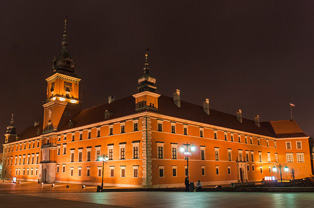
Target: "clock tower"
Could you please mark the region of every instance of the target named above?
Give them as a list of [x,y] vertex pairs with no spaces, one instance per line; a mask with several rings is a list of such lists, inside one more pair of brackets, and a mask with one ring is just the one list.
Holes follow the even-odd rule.
[[80,79],[75,75],[74,70],[74,62],[67,50],[67,18],[65,18],[64,25],[64,30],[62,43],[62,47],[60,53],[54,58],[52,67],[53,71],[52,75],[46,79],[47,83],[47,95],[45,103],[43,106],[44,108],[44,112],[43,129],[44,133],[55,131],[62,127],[66,123],[76,114],[80,111],[79,85]]

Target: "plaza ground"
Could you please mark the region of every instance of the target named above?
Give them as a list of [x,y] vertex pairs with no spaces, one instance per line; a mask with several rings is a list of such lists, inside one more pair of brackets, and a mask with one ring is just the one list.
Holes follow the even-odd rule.
[[275,193],[231,192],[156,192],[152,191],[148,192],[96,192],[97,186],[87,186],[83,189],[81,185],[77,185],[69,184],[69,188],[65,188],[67,184],[55,184],[55,187],[51,187],[51,184],[44,184],[42,187],[40,184],[32,182],[23,182],[20,184],[14,184],[7,182],[0,182],[0,197],[1,207],[21,207],[21,204],[24,208],[33,207],[40,207],[51,208],[49,207],[67,208],[78,207],[76,208],[87,207],[91,208],[106,207],[179,207],[252,207],[256,208],[261,207],[314,207],[314,200],[313,193],[306,192],[300,193]]

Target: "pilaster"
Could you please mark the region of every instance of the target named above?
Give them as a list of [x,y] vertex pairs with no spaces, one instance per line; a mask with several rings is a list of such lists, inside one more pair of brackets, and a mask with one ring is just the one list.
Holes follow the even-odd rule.
[[143,160],[142,158],[143,175],[143,179],[142,186],[147,187],[151,187],[152,185],[152,138],[151,125],[151,121],[150,116],[147,115],[143,117],[142,126],[142,154]]

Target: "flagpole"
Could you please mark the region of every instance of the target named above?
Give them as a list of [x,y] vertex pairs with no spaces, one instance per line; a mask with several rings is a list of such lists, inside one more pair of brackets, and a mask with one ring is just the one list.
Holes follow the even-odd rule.
[[293,120],[293,118],[292,107],[290,103],[290,108],[291,116],[291,120]]

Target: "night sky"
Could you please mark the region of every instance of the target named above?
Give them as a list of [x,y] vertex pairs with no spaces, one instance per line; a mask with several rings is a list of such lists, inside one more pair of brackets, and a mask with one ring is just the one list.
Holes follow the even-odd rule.
[[[46,78],[51,75],[53,58],[60,52],[64,17],[68,15],[68,49],[75,63],[76,74],[81,78],[81,90],[83,97],[83,109],[107,102],[107,96],[112,95],[117,99],[128,96],[137,92],[137,79],[143,72],[145,49],[149,48],[150,73],[157,78],[158,93],[171,96],[176,88],[180,89],[182,100],[201,105],[204,98],[209,98],[211,108],[235,115],[236,111],[241,107],[244,117],[253,119],[256,114],[260,115],[262,121],[290,119],[290,102],[295,104],[294,117],[304,131],[313,137],[314,101],[314,1],[267,0],[259,1],[190,0],[142,1],[131,0],[51,1],[17,1],[6,0],[0,2],[0,58],[1,68],[0,85],[1,92],[0,113],[0,135],[4,134],[10,119],[10,114],[14,113],[15,121],[18,132],[38,121],[43,121],[43,103],[46,93]],[[1,136],[1,144],[5,136]]]

